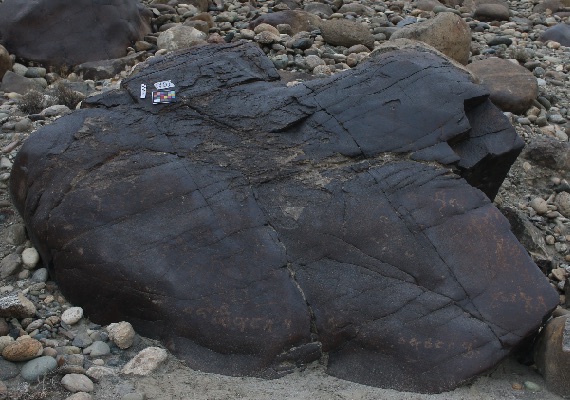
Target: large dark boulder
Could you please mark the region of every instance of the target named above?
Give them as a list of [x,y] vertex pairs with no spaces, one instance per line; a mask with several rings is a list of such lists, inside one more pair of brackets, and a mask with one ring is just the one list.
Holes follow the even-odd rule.
[[35,61],[48,65],[61,66],[74,66],[85,62],[119,58],[125,56],[127,47],[142,39],[144,35],[150,31],[150,12],[137,0],[76,0],[72,1],[62,0],[4,0],[0,5],[0,43],[19,58]]
[[[508,223],[490,201],[523,144],[501,113],[490,103],[486,89],[471,82],[470,75],[434,53],[408,49],[377,54],[352,71],[287,87],[273,66],[256,45],[238,43],[203,46],[146,61],[137,74],[123,81],[122,89],[85,100],[86,109],[79,110],[36,132],[23,146],[12,168],[11,193],[33,240],[65,295],[94,321],[103,324],[126,319],[141,333],[157,338],[194,368],[226,374],[276,377],[327,352],[329,373],[349,380],[403,390],[437,392],[450,389],[493,366],[536,328],[557,304],[559,298],[510,232]],[[176,85],[177,103],[154,105],[139,96],[140,85],[169,79]]]

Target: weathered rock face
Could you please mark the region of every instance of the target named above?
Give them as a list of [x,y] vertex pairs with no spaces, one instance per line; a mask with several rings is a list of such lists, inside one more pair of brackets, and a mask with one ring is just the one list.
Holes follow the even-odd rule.
[[11,52],[22,58],[39,62],[49,65],[64,65],[73,66],[84,62],[118,58],[125,56],[127,47],[139,40],[150,31],[148,11],[136,0],[117,0],[112,2],[100,0],[79,0],[70,2],[65,0],[5,0],[0,5],[0,42]]
[[[409,49],[378,54],[350,72],[287,87],[258,47],[239,43],[204,46],[147,61],[139,73],[123,82],[123,89],[84,101],[90,108],[77,111],[36,132],[21,149],[12,169],[11,191],[35,244],[66,296],[98,324],[128,320],[139,333],[159,338],[192,367],[224,374],[275,377],[328,351],[330,373],[349,380],[403,390],[434,392],[450,389],[494,365],[523,338],[535,330],[559,299],[509,230],[508,223],[483,194],[449,171],[450,166],[492,197],[523,144],[501,113],[489,101],[487,92],[447,60],[432,53]],[[177,103],[157,105],[139,97],[140,85],[170,79],[176,86]]]

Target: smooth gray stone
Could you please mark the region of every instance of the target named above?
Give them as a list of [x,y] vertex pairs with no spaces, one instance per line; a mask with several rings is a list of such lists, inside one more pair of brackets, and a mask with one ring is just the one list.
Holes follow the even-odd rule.
[[43,356],[29,361],[22,367],[21,374],[22,378],[30,382],[36,381],[43,376],[57,368],[57,361],[53,357],[47,356]]
[[15,377],[20,373],[19,369],[16,364],[6,360],[0,358],[0,380],[7,380]]

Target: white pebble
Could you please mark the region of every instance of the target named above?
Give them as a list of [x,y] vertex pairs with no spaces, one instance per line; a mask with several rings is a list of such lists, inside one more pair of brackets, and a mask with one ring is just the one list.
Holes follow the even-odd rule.
[[119,348],[124,349],[128,348],[132,345],[135,336],[135,332],[132,326],[129,322],[122,321],[122,322],[110,324],[107,328],[107,332],[109,333],[109,339],[113,341]]
[[548,206],[547,202],[543,199],[539,197],[535,197],[530,203],[530,206],[540,215],[542,215],[548,212]]
[[61,383],[65,388],[67,390],[71,392],[92,392],[94,389],[94,385],[92,381],[86,376],[81,374],[67,374],[62,378]]
[[128,362],[122,370],[122,373],[126,374],[143,375],[143,376],[148,375],[154,371],[159,365],[167,359],[167,351],[161,348],[155,347],[148,347],[137,354],[132,360]]
[[26,248],[22,253],[22,260],[26,269],[32,269],[36,267],[40,259],[40,258],[39,254],[35,248],[31,247],[32,248]]
[[83,309],[80,307],[72,307],[63,312],[61,316],[61,320],[65,323],[69,325],[72,325],[78,322],[83,316]]

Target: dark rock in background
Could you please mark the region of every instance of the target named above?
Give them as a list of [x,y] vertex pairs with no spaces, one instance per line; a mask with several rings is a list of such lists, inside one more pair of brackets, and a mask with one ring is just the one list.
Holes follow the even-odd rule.
[[85,79],[100,80],[113,77],[125,69],[126,66],[133,66],[144,53],[143,51],[138,53],[135,53],[128,56],[117,59],[113,59],[87,62],[79,65],[74,68],[74,71]]
[[42,91],[43,87],[32,79],[24,77],[11,71],[6,71],[0,85],[0,90],[7,92],[15,92],[20,94],[24,94],[31,90],[35,90]]
[[545,30],[543,34],[541,35],[539,39],[544,42],[550,41],[550,40],[558,42],[563,46],[570,47],[570,24],[566,23],[560,23]]
[[570,144],[567,142],[563,142],[547,136],[540,136],[533,139],[525,149],[523,153],[523,157],[534,162],[538,165],[547,168],[560,171],[565,175],[570,174]]
[[[146,61],[136,75],[123,81],[123,89],[84,100],[85,107],[36,132],[17,155],[11,175],[12,196],[26,223],[31,238],[65,295],[98,324],[128,319],[139,333],[160,339],[194,369],[234,375],[277,376],[328,351],[330,374],[358,382],[401,390],[436,392],[451,389],[493,366],[536,329],[558,302],[558,297],[509,230],[508,222],[490,202],[523,144],[500,111],[490,103],[486,89],[471,82],[469,74],[433,53],[407,49],[377,54],[352,71],[287,87],[258,46],[239,43],[203,46]],[[140,85],[169,79],[175,84],[177,103],[157,105],[139,97]]]
[[39,62],[46,65],[61,66],[73,66],[84,62],[118,58],[125,56],[127,47],[142,39],[150,30],[150,13],[138,0],[116,0],[112,2],[100,0],[83,1],[45,0],[28,1],[24,0],[5,0],[0,5],[0,42],[10,52],[23,59]]

